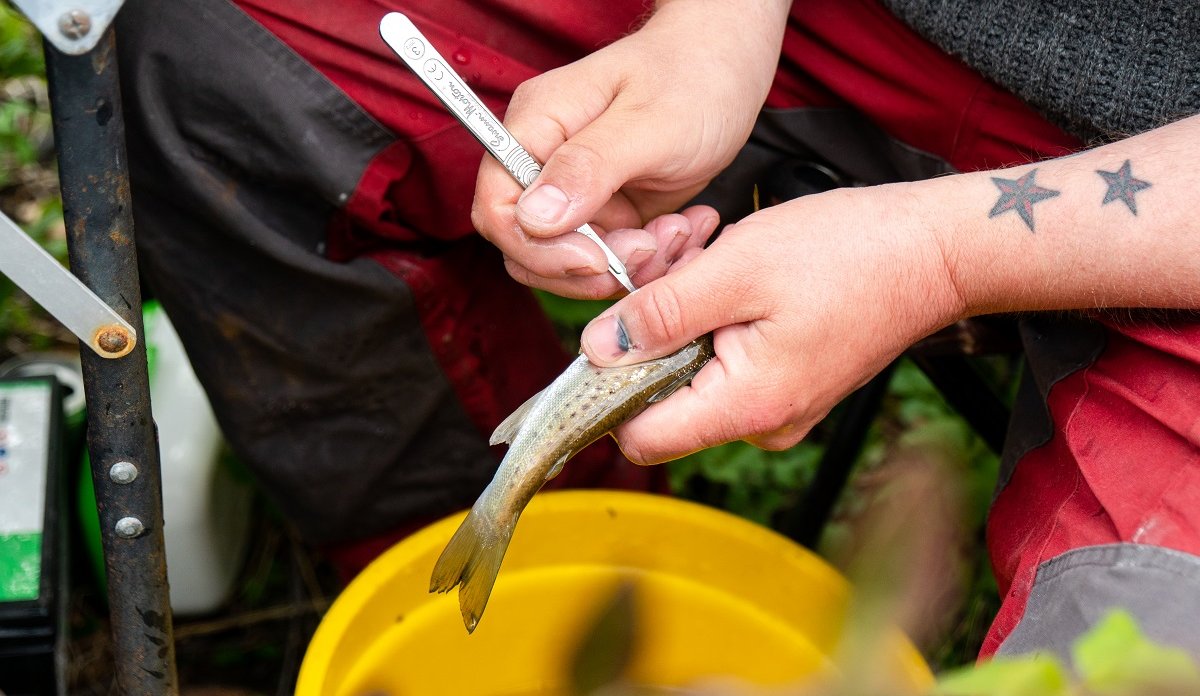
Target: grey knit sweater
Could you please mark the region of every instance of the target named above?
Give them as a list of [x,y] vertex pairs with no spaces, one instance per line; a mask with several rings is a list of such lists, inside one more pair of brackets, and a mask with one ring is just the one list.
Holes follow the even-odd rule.
[[1200,0],[882,0],[897,16],[939,47],[960,58],[987,77],[1008,88],[1065,129],[1089,141],[1107,141],[1140,132],[1200,111]]

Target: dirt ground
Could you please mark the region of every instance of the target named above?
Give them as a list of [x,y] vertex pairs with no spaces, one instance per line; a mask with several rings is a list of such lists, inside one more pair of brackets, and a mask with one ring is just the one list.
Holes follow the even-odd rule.
[[[291,695],[304,651],[320,619],[341,586],[334,571],[316,552],[299,542],[279,520],[260,506],[245,565],[227,603],[211,616],[176,618],[174,625],[179,691],[186,696]],[[68,693],[80,696],[106,696],[117,693],[110,634],[104,600],[83,564],[76,562],[70,606]]]

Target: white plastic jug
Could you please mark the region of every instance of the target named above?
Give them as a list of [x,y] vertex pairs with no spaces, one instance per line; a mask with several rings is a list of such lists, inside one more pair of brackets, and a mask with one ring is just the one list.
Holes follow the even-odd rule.
[[144,313],[145,333],[150,369],[151,410],[158,428],[161,456],[165,539],[171,606],[177,615],[205,613],[216,609],[229,595],[241,566],[247,545],[253,488],[246,482],[236,479],[226,466],[221,465],[222,436],[206,396],[191,367],[179,338],[159,304],[148,304]]

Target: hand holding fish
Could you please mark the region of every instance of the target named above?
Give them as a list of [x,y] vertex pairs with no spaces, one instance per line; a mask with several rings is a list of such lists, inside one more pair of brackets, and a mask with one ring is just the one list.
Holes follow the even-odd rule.
[[694,259],[615,304],[586,328],[581,339],[586,353],[596,365],[622,365],[668,354],[696,336],[712,332],[716,355],[671,401],[655,405],[614,432],[625,453],[636,462],[655,463],[722,442],[743,439],[767,449],[794,445],[839,401],[921,337],[964,317],[1001,312],[1129,307],[1196,309],[1200,305],[1199,240],[1189,206],[1167,205],[1137,215],[1138,234],[1130,234],[1130,217],[1119,217],[1090,195],[1106,165],[1139,156],[1148,175],[1179,183],[1194,175],[1171,156],[1200,141],[1200,117],[1194,117],[1074,156],[1040,163],[1036,173],[1061,188],[1052,192],[1060,207],[1039,219],[1036,235],[1021,215],[996,212],[997,183],[1033,176],[1028,166],[947,176],[917,182],[828,191],[762,210],[733,225]]
[[480,168],[472,216],[475,227],[504,253],[508,272],[520,282],[576,299],[610,297],[621,289],[605,272],[605,259],[587,240],[566,232],[585,222],[594,223],[638,284],[642,267],[653,277],[689,250],[702,247],[718,221],[697,210],[683,211],[690,224],[645,226],[650,218],[677,210],[730,162],[748,136],[773,77],[790,2],[730,3],[725,0],[666,0],[640,30],[578,61],[528,81],[515,92],[505,116],[505,125],[544,166],[540,176],[525,193],[498,164],[486,157]]
[[961,306],[945,273],[937,242],[906,196],[905,184],[867,189],[840,189],[762,210],[725,229],[712,246],[694,255],[694,259],[615,304],[585,328],[582,339],[585,352],[596,365],[626,365],[667,354],[699,335],[713,332],[716,357],[668,402],[656,404],[614,432],[626,455],[640,464],[662,462],[705,447],[742,439],[769,450],[793,446],[837,403],[917,339],[958,318]]

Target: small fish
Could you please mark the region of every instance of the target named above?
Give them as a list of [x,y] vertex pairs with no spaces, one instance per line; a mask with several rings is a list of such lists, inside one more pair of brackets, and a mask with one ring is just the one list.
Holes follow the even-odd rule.
[[569,459],[597,439],[686,384],[715,355],[710,334],[692,342],[670,356],[627,366],[604,368],[593,365],[582,355],[546,388],[529,399],[498,426],[489,442],[511,444],[498,470],[440,556],[431,575],[430,592],[446,592],[459,585],[459,606],[468,632],[473,632],[485,607],[520,514],[543,484],[558,474]]

